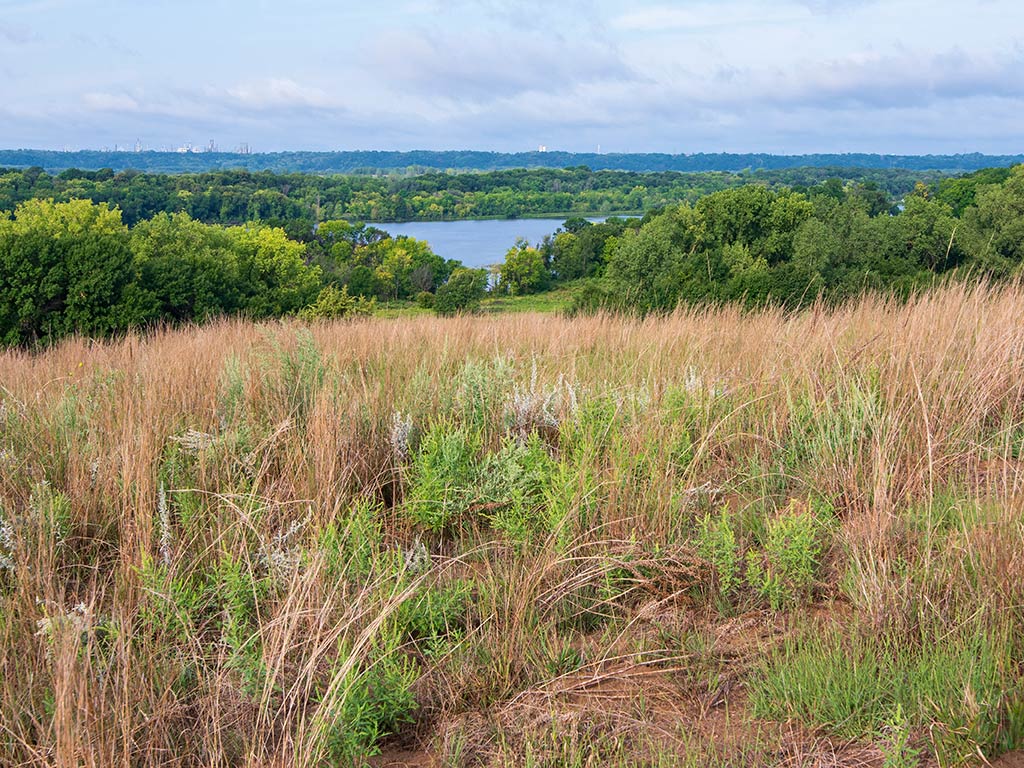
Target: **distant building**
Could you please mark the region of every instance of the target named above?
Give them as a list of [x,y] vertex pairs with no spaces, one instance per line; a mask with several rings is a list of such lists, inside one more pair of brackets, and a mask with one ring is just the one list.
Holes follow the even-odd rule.
[[547,153],[548,149],[546,145],[539,145],[538,150],[538,152],[543,153]]

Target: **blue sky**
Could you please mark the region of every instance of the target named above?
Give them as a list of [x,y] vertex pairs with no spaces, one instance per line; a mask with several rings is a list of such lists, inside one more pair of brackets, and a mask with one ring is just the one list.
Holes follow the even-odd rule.
[[149,149],[215,141],[226,150],[247,142],[255,151],[358,149],[553,149],[616,152],[965,152],[1016,153],[1024,151],[1024,2],[1016,0],[742,0],[613,3],[602,0],[382,0],[378,2],[170,0],[0,0],[0,147],[93,148],[133,145],[138,138]]

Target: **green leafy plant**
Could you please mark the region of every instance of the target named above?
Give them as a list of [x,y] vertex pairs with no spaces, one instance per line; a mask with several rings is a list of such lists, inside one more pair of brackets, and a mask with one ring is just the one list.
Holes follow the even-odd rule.
[[882,748],[884,757],[883,762],[883,768],[916,768],[920,763],[922,749],[913,744],[910,726],[901,704],[897,703],[895,710],[890,718],[886,721],[880,734],[884,744]]
[[472,585],[465,581],[457,581],[449,585],[427,587],[416,596],[400,604],[395,613],[395,622],[398,634],[412,642],[427,656],[437,655],[462,638],[466,630],[472,595]]
[[485,295],[487,286],[487,274],[485,270],[460,268],[454,270],[448,280],[436,290],[433,308],[438,314],[447,315],[476,311]]
[[746,576],[747,584],[775,610],[805,598],[809,595],[816,579],[822,548],[823,523],[817,514],[824,512],[824,506],[817,510],[810,504],[799,504],[794,501],[785,511],[768,522],[762,551],[748,550]]
[[496,506],[490,517],[493,527],[515,541],[525,542],[548,522],[544,514],[546,492],[551,483],[556,464],[549,454],[543,440],[534,432],[525,442],[507,437],[500,450],[487,456],[482,467],[480,496],[484,502]]
[[344,286],[339,290],[335,285],[328,285],[321,290],[315,302],[302,309],[299,313],[299,317],[308,322],[323,320],[333,320],[353,317],[370,316],[374,313],[376,306],[376,299],[349,295],[348,286]]
[[[419,675],[412,661],[398,651],[394,637],[384,641],[366,664],[354,667],[349,671],[344,682],[345,691],[326,735],[327,754],[333,765],[363,765],[366,759],[380,753],[380,740],[398,731],[402,725],[412,722],[417,703],[411,687]],[[347,653],[341,652],[338,659],[347,659]]]
[[412,463],[410,485],[407,495],[406,510],[413,521],[435,531],[445,530],[467,511],[474,498],[479,475],[478,457],[481,448],[479,437],[465,428],[442,421],[430,427],[423,436]]
[[739,575],[740,557],[735,534],[730,517],[728,507],[723,506],[717,516],[708,515],[698,521],[697,536],[697,552],[714,567],[718,593],[723,597],[728,595],[740,584]]

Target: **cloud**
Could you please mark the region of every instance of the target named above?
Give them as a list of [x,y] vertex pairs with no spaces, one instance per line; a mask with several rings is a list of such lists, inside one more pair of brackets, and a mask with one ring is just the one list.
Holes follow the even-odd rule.
[[78,33],[74,36],[76,41],[93,51],[104,50],[135,60],[140,60],[144,57],[138,49],[125,43],[108,33],[93,35],[82,33]]
[[453,102],[487,103],[503,97],[528,92],[564,92],[584,83],[635,81],[640,76],[625,63],[614,48],[596,43],[580,42],[556,42],[536,36],[480,35],[458,37],[448,33],[430,34],[395,31],[374,42],[368,51],[374,63],[373,75],[395,91],[443,97]]
[[712,79],[714,86],[692,96],[710,104],[764,104],[842,108],[859,107],[882,109],[912,106],[925,106],[952,100],[990,96],[1015,99],[1024,97],[1024,81],[1020,76],[1024,68],[1024,55],[970,54],[958,48],[943,52],[927,55],[908,52],[899,54],[855,54],[826,61],[798,61],[788,67],[731,69],[718,71]]
[[583,28],[592,31],[601,29],[603,15],[596,0],[561,0],[554,2],[547,0],[409,0],[402,9],[409,14],[455,19],[464,19],[468,16],[505,26],[507,30],[519,30],[542,31],[549,35],[554,31],[565,29],[577,33]]
[[13,13],[39,13],[64,9],[69,5],[70,0],[9,0],[5,5],[4,12]]
[[[0,0],[0,74],[7,74],[0,145],[19,141],[93,146],[142,140],[149,146],[216,139],[224,146],[246,140],[259,149],[458,147],[528,149],[539,144],[570,149],[695,151],[769,149],[915,148],[921,151],[954,145],[1012,149],[1019,143],[1016,112],[1024,107],[1024,6],[1017,0],[961,0],[958,4],[905,0],[642,0],[626,4],[602,0],[399,0],[376,7],[323,0],[295,0],[287,7],[261,0],[255,13],[239,15],[236,4],[223,0],[205,4],[187,0],[185,13],[171,14],[165,1],[130,8],[125,0],[99,0],[120,19],[114,37],[92,6],[61,0]],[[45,55],[29,59],[15,46],[36,38],[16,21],[45,32]],[[188,55],[175,40],[189,39]]]
[[37,40],[37,36],[27,27],[20,25],[0,24],[0,41],[13,45],[26,45]]
[[699,31],[714,28],[759,25],[774,25],[804,20],[811,17],[811,10],[804,3],[785,3],[771,4],[752,2],[734,2],[718,3],[702,2],[681,6],[658,5],[638,8],[613,19],[612,27],[631,32],[642,32]]
[[93,112],[139,112],[140,108],[138,101],[134,98],[126,94],[120,94],[100,92],[91,92],[82,95],[82,102],[86,109]]
[[341,106],[340,102],[320,88],[301,84],[290,78],[284,77],[275,77],[240,84],[228,89],[227,94],[241,107],[252,110],[260,110],[302,107],[321,108],[333,108]]
[[131,92],[88,92],[81,97],[81,104],[90,112],[132,112],[157,116],[190,119],[229,119],[289,112],[300,114],[318,111],[346,111],[342,101],[317,87],[301,84],[289,77],[273,77],[242,82],[229,87],[171,88],[155,91],[136,89]]

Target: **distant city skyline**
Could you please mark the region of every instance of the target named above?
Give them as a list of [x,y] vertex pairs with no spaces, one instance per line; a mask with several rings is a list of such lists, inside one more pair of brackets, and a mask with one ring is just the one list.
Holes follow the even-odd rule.
[[1024,147],[1020,115],[1024,113],[1024,5],[1017,0],[775,0],[742,0],[612,3],[606,0],[402,0],[371,5],[300,0],[291,3],[163,0],[137,5],[120,0],[0,0],[0,147],[58,149],[205,147],[212,140],[225,151],[248,145],[252,151],[466,149],[503,151],[636,152],[726,152],[1019,153]]

